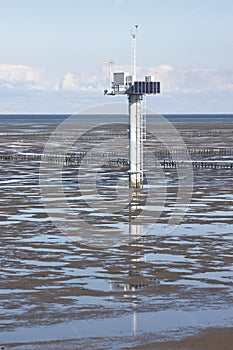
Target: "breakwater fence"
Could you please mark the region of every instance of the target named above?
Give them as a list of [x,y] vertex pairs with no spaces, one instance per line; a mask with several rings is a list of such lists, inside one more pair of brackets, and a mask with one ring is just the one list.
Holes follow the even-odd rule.
[[[172,150],[157,150],[144,153],[144,163],[153,166],[159,162],[161,167],[165,169],[174,169],[178,167],[192,166],[195,169],[201,168],[222,169],[233,169],[233,158],[228,158],[232,153],[232,149],[190,149],[186,150],[182,149],[176,149]],[[65,166],[76,166],[94,163],[104,164],[107,166],[128,167],[128,158],[126,153],[110,152],[99,153],[89,152],[78,152],[64,155],[36,153],[0,153],[0,161],[5,162],[33,162],[47,164],[62,164]],[[190,157],[194,156],[209,156],[207,157],[192,159],[184,159],[178,157],[188,153]],[[177,161],[175,156],[177,156]]]

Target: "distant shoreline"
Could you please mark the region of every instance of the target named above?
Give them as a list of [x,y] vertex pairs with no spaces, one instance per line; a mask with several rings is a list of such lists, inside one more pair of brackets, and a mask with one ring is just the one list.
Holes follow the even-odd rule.
[[[85,114],[80,113],[76,112],[78,113],[0,113],[0,116],[68,116],[78,114],[83,115],[87,115]],[[166,116],[233,116],[233,112],[231,113],[161,113],[161,115]],[[111,114],[114,115],[120,115],[118,114]],[[153,114],[148,114],[151,115]]]

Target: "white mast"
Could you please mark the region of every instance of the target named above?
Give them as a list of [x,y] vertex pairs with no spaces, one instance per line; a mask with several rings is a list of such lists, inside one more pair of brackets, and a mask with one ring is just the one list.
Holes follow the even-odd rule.
[[134,83],[136,80],[136,48],[137,50],[136,43],[136,39],[138,24],[137,26],[136,24],[134,29],[132,29],[131,34],[132,39],[131,42],[132,65],[132,82]]
[[129,184],[131,188],[141,188],[143,185],[143,142],[145,130],[145,126],[143,122],[142,101],[144,96],[148,94],[155,94],[160,93],[160,83],[152,81],[150,76],[145,77],[145,81],[138,81],[136,78],[136,37],[138,25],[136,25],[131,31],[132,74],[128,76],[123,72],[113,72],[113,86],[109,90],[104,90],[104,93],[108,95],[127,95],[129,102]]

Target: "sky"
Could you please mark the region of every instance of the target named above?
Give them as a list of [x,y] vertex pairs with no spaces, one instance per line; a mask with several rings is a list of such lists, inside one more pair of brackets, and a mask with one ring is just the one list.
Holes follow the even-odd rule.
[[109,86],[108,71],[109,67],[106,61],[114,60],[113,71],[131,71],[131,29],[138,23],[137,44],[137,77],[142,78],[146,75],[152,74],[161,83],[162,91],[160,95],[147,97],[147,104],[162,114],[171,113],[233,113],[233,0],[143,0],[11,0],[0,0],[0,113],[76,113],[95,104],[126,101],[126,97],[108,97],[103,95],[103,90]]

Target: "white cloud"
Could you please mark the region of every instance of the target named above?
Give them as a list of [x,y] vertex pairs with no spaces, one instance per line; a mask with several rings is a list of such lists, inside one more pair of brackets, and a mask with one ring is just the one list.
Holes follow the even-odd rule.
[[66,74],[61,84],[61,89],[68,90],[77,90],[78,86],[76,82],[76,80],[73,74],[69,72],[69,73]]
[[44,70],[39,68],[34,68],[29,66],[21,65],[14,65],[0,64],[0,83],[1,85],[6,87],[7,88],[11,88],[23,86],[27,86],[33,88],[40,88],[40,84],[39,84],[42,79],[44,72]]
[[[43,69],[20,65],[10,65],[0,64],[0,81],[1,103],[0,113],[25,113],[34,111],[37,113],[52,113],[53,111],[57,113],[73,113],[92,104],[101,103],[107,103],[113,101],[103,95],[103,90],[109,87],[109,66],[105,65],[97,74],[67,72],[62,79],[57,78],[52,83],[47,80],[48,76]],[[229,113],[233,111],[233,101],[232,97],[233,87],[233,71],[219,71],[205,68],[187,69],[179,69],[166,64],[147,68],[139,67],[137,69],[138,79],[144,79],[144,75],[153,75],[157,81],[161,81],[162,91],[161,95],[154,98],[148,98],[162,113],[191,112],[225,112]],[[123,71],[131,73],[131,66],[117,66],[113,65],[113,71]],[[121,97],[115,97],[114,102],[119,100],[123,102],[127,100]]]
[[75,74],[70,72],[68,72],[64,77],[60,85],[61,90],[89,92],[98,92],[103,91],[103,86],[104,86],[103,82],[103,78],[101,74],[95,75],[90,75],[83,73],[79,74]]
[[[6,89],[15,88],[19,89],[58,90],[73,91],[82,92],[99,93],[109,86],[109,67],[105,64],[101,70],[97,74],[77,73],[67,72],[62,80],[52,84],[47,82],[44,69],[21,65],[12,65],[0,64],[0,85]],[[182,93],[189,93],[209,91],[214,90],[233,90],[233,71],[219,71],[205,68],[191,69],[178,69],[169,65],[165,64],[148,68],[138,67],[137,72],[138,79],[144,79],[144,76],[149,75],[154,76],[156,80],[161,81],[162,87],[162,92],[171,94],[179,92]],[[117,66],[113,65],[113,71],[124,71],[130,74],[131,66]]]
[[153,72],[157,72],[155,76],[162,84],[164,92],[171,93],[175,92],[186,93],[205,92],[210,91],[233,90],[233,71],[219,71],[212,69],[203,68],[189,69],[177,69],[174,67],[167,65],[159,65],[161,66],[154,67],[144,70],[144,73],[148,74],[153,74]]
[[[183,69],[179,69],[169,65],[165,64],[161,65],[147,68],[141,67],[137,67],[137,78],[142,81],[146,75],[152,75],[156,80],[161,82],[162,86],[162,91],[165,93],[191,93],[209,91],[214,90],[233,90],[233,71],[218,71],[213,69],[203,68]],[[117,72],[131,72],[131,66],[113,66],[113,71]],[[103,71],[106,81],[106,67]]]

